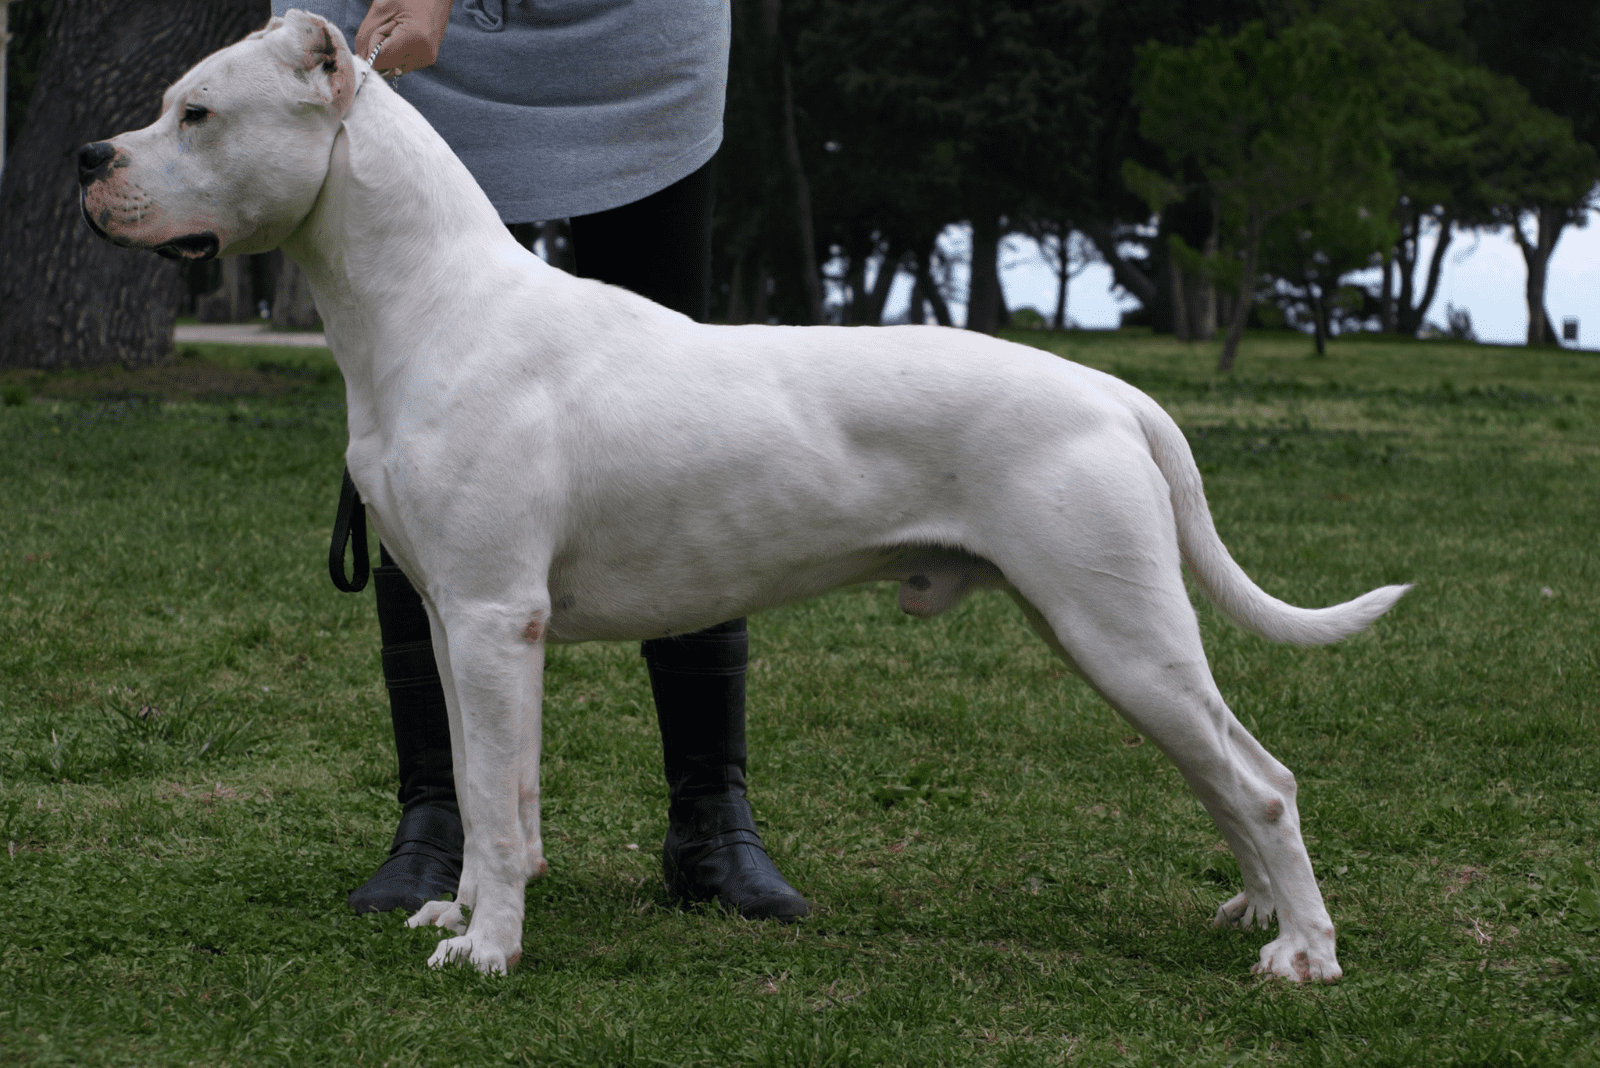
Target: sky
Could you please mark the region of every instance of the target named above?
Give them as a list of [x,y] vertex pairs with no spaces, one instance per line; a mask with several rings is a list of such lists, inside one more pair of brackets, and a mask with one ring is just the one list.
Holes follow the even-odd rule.
[[[1427,314],[1430,321],[1444,323],[1446,302],[1470,312],[1474,331],[1480,341],[1519,344],[1526,340],[1527,314],[1524,293],[1526,271],[1522,255],[1508,231],[1457,234],[1447,252],[1437,295]],[[1594,211],[1586,228],[1566,227],[1550,262],[1545,306],[1556,325],[1569,316],[1579,319],[1579,347],[1600,350],[1600,211]],[[1031,240],[1013,234],[1001,254],[1002,280],[1009,308],[1035,307],[1048,319],[1054,308],[1056,279]],[[1122,310],[1138,306],[1136,300],[1113,292],[1110,268],[1096,263],[1070,281],[1067,315],[1082,328],[1116,327]],[[943,249],[958,265],[953,272],[956,292],[966,293],[965,259],[970,238],[965,227],[951,226],[940,238]],[[910,279],[899,277],[885,310],[885,318],[903,315],[909,301]],[[1418,291],[1425,285],[1425,267],[1433,247],[1432,235],[1424,235],[1417,281]],[[952,315],[958,324],[964,321],[964,304],[952,304]]]

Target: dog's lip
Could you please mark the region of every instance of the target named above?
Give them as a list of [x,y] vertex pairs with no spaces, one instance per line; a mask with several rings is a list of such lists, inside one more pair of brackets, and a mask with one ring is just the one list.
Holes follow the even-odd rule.
[[80,210],[86,222],[93,232],[99,237],[114,244],[119,243],[97,223],[90,212],[83,196],[80,193]]
[[213,231],[205,231],[176,238],[155,247],[153,251],[165,258],[198,262],[215,258],[220,250],[220,240]]
[[[205,231],[176,238],[154,247],[152,251],[165,258],[176,260],[198,262],[215,258],[220,250],[220,239],[213,231]],[[119,247],[130,248],[137,247],[108,233],[94,218],[82,196],[80,196],[80,211],[89,227],[99,237]]]

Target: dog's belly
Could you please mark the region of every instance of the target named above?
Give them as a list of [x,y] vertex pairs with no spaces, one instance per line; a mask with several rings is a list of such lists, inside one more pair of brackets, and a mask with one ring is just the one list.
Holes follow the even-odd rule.
[[946,611],[974,589],[1004,587],[1005,578],[991,562],[963,550],[931,545],[900,545],[841,554],[834,558],[780,566],[771,563],[761,576],[705,575],[684,568],[636,569],[607,568],[578,561],[553,568],[550,585],[552,608],[548,639],[563,643],[597,640],[633,640],[688,633],[716,623],[817,596],[838,588],[876,581],[900,582],[899,605],[907,613],[925,618]]

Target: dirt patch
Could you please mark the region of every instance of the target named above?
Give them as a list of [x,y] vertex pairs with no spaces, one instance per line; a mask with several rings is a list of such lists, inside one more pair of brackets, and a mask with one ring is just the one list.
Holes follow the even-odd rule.
[[1479,869],[1471,866],[1465,866],[1459,869],[1442,869],[1439,873],[1440,877],[1447,883],[1445,894],[1446,898],[1485,878],[1485,873]]
[[[174,401],[227,397],[266,397],[283,395],[305,385],[304,375],[287,375],[254,368],[230,367],[195,358],[181,358],[165,365],[131,370],[113,367],[54,372],[24,371],[0,372],[0,389],[11,391],[21,390],[29,397],[65,400],[90,400],[134,396],[155,396]],[[7,403],[17,403],[9,396]]]

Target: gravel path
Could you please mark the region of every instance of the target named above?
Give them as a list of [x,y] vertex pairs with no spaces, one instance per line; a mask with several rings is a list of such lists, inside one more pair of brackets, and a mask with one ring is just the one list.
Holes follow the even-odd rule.
[[178,325],[175,332],[175,341],[180,342],[229,343],[261,345],[281,345],[303,347],[328,347],[325,335],[319,332],[273,332],[267,324],[241,323],[237,324],[212,324]]

